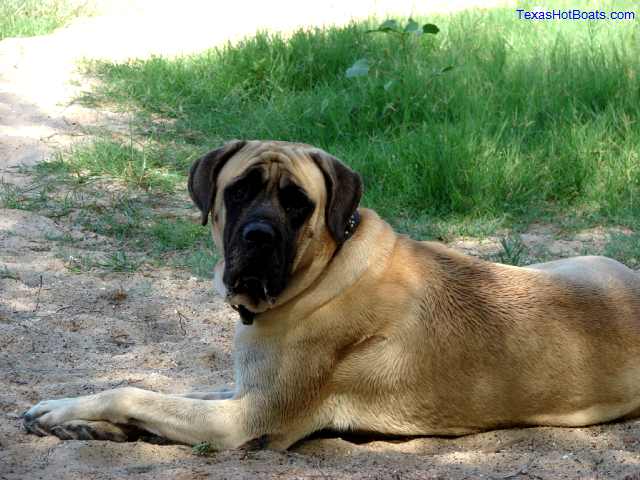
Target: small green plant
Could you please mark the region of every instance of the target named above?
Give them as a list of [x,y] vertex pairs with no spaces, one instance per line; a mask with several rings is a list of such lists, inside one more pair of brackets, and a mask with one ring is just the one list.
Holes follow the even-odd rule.
[[58,257],[63,259],[65,263],[67,270],[73,273],[81,273],[89,271],[97,265],[94,260],[88,256],[82,255],[73,255],[63,251],[58,254]]
[[97,263],[98,266],[106,270],[109,270],[115,272],[133,272],[137,270],[141,263],[129,255],[123,250],[118,250],[109,255],[106,259]]
[[[429,23],[421,25],[410,18],[404,27],[396,19],[391,19],[382,23],[378,28],[366,31],[366,33],[381,33],[390,37],[391,45],[387,48],[382,48],[383,56],[373,60],[367,57],[356,60],[354,64],[345,71],[346,78],[368,77],[370,85],[360,85],[364,91],[380,91],[374,95],[385,97],[386,103],[381,113],[382,119],[391,114],[399,113],[403,130],[408,129],[415,106],[416,98],[407,94],[417,82],[425,85],[434,78],[452,69],[454,67],[435,68],[423,59],[420,41],[424,34],[433,35],[438,33],[439,29],[436,25]],[[398,39],[399,44],[394,44],[394,39]]]
[[202,442],[192,446],[192,451],[195,455],[202,456],[206,456],[210,455],[215,452],[214,451],[211,446],[210,443],[206,442]]
[[527,248],[519,235],[512,236],[508,236],[501,238],[500,242],[502,250],[496,254],[497,262],[509,265],[520,266],[524,264],[526,255]]
[[10,209],[19,209],[21,205],[20,199],[21,197],[19,190],[14,185],[4,182],[4,180],[0,179],[0,207]]
[[128,273],[136,271],[140,267],[142,263],[122,250],[118,250],[101,259],[85,255],[69,254],[63,251],[58,255],[65,260],[65,264],[68,270],[74,273],[82,273],[90,271],[94,269],[100,269],[113,272],[124,272]]
[[[398,38],[400,43],[398,49],[384,49],[388,61],[392,56],[406,67],[415,61],[417,67],[418,43],[424,34],[436,35],[440,30],[438,27],[431,23],[426,23],[421,26],[414,20],[410,19],[403,28],[397,21],[392,19],[384,22],[377,28],[372,30],[367,30],[366,33],[382,33]],[[376,76],[384,76],[387,80],[384,85],[384,89],[389,90],[397,81],[402,81],[402,77],[393,76],[393,71],[389,70],[384,67],[385,62],[377,61],[372,61],[367,58],[359,58],[351,67],[347,68],[345,74],[346,78],[363,77],[369,75],[370,70],[375,70]],[[454,67],[448,67],[441,69],[439,73],[447,72]]]
[[32,184],[24,186],[20,186],[7,183],[0,179],[0,208],[16,209],[32,211],[46,206],[49,200],[49,195],[51,187],[44,185],[40,182],[35,182]]
[[[395,36],[399,39],[400,45],[398,54],[403,63],[407,64],[412,61],[417,53],[416,43],[423,34],[429,34],[434,35],[438,33],[439,29],[435,24],[426,23],[421,26],[416,22],[411,17],[403,28],[396,19],[388,19],[375,29],[367,30],[366,33],[383,33],[389,35]],[[347,78],[367,76],[373,65],[379,72],[383,72],[383,67],[380,62],[372,63],[368,58],[362,58],[355,61],[353,65],[346,70],[345,74]],[[390,78],[385,84],[384,88],[387,90],[399,79],[394,78]],[[449,71],[453,67],[447,67],[440,72]],[[384,72],[388,75],[392,72]]]

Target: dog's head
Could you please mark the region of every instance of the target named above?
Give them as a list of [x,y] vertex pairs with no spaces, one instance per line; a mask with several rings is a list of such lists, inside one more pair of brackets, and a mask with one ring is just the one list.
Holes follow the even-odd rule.
[[295,283],[300,290],[316,276],[335,252],[346,241],[362,192],[362,183],[359,175],[332,156],[321,150],[308,145],[273,141],[233,141],[207,154],[192,165],[189,177],[189,191],[192,199],[201,211],[203,226],[211,218],[213,238],[224,258],[215,268],[215,285],[231,304],[240,305],[253,312],[264,311],[280,301],[282,296],[291,298],[293,292],[283,295]]

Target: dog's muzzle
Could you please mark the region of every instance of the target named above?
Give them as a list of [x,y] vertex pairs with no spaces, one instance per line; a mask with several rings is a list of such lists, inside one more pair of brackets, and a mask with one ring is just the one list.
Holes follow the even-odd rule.
[[273,305],[279,289],[273,278],[279,277],[278,272],[282,264],[281,254],[278,250],[282,235],[276,229],[272,222],[262,219],[254,219],[241,226],[235,237],[235,247],[226,264],[228,269],[225,273],[225,282],[230,302],[249,302],[244,306],[249,309],[258,308],[260,304]]

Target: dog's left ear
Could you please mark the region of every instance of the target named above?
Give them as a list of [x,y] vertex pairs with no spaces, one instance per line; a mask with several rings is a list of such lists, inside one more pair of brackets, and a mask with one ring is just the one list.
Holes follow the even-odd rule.
[[332,236],[339,247],[343,244],[346,238],[349,221],[359,205],[362,194],[362,180],[360,175],[352,170],[338,159],[322,151],[313,151],[308,153],[322,172],[325,180],[327,195],[327,202],[325,216],[325,222]]
[[240,150],[244,147],[247,141],[234,140],[217,149],[210,152],[193,163],[189,171],[188,190],[191,198],[201,212],[201,221],[204,227],[207,223],[209,213],[213,207],[216,193],[216,188],[217,178],[224,164]]

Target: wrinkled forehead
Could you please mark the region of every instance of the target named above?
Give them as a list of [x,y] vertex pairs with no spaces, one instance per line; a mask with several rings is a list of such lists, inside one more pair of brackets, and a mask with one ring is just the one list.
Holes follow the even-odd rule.
[[243,148],[230,159],[221,171],[218,177],[218,189],[223,188],[242,176],[247,170],[255,168],[263,168],[270,182],[280,182],[288,180],[303,188],[312,199],[318,200],[325,197],[325,183],[322,173],[316,164],[309,156],[309,152],[317,150],[308,145],[283,142],[264,142],[250,141]]

